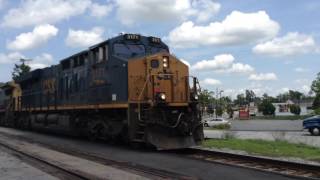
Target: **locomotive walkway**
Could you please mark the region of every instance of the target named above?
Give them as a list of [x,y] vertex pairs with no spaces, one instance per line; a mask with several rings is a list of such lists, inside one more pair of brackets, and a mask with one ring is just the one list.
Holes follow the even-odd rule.
[[[112,145],[101,143],[90,142],[63,136],[56,136],[45,134],[41,134],[33,132],[23,131],[5,128],[0,127],[0,135],[8,137],[10,139],[16,139],[24,143],[28,142],[28,143],[40,145],[70,155],[83,158],[82,154],[87,154],[86,159],[101,164],[108,164],[106,163],[102,163],[94,159],[87,158],[88,156],[95,157],[102,157],[109,160],[109,165],[115,162],[119,162],[111,166],[129,172],[136,172],[134,174],[153,179],[152,175],[158,179],[164,178],[171,179],[177,179],[181,178],[190,179],[239,179],[245,179],[249,180],[258,179],[271,179],[288,180],[293,178],[280,175],[243,168],[197,160],[192,158],[189,158],[171,153],[142,150],[134,150],[130,148],[117,145]],[[121,166],[125,164],[129,166]],[[130,169],[129,167],[136,167]]]

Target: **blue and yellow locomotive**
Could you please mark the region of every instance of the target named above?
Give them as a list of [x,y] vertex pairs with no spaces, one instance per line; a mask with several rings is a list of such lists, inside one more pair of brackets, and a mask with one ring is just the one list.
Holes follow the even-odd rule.
[[198,92],[199,88],[197,79],[189,76],[189,67],[174,56],[170,54],[168,46],[157,37],[147,37],[135,34],[123,34],[100,43],[86,50],[64,59],[57,65],[42,69],[38,69],[24,75],[14,82],[8,83],[2,87],[4,94],[0,108],[0,124],[29,129],[38,129],[57,132],[64,132],[74,134],[83,134],[93,139],[99,138],[109,140],[121,140],[131,143],[138,143],[151,145],[159,149],[169,149],[190,147],[196,145],[203,140],[203,128],[198,107]]

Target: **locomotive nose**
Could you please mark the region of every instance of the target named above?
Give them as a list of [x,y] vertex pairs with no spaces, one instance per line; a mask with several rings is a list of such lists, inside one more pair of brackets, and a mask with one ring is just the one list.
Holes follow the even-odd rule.
[[151,101],[155,103],[155,104],[160,103],[172,104],[173,103],[188,103],[189,99],[188,71],[188,67],[178,59],[168,53],[162,52],[164,53],[160,53],[129,61],[128,69],[129,73],[129,97],[133,101]]

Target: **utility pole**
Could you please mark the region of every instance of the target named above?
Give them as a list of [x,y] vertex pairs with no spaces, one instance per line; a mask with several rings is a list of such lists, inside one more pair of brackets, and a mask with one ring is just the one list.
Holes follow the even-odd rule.
[[217,102],[219,93],[218,92],[218,88],[216,88],[216,94],[215,107],[215,113],[217,119]]
[[26,62],[31,62],[33,60],[31,59],[20,58],[20,63],[21,61],[24,66]]
[[218,107],[217,109],[218,105],[218,97],[219,99],[219,105],[221,108],[221,96],[222,92],[225,92],[222,90],[218,90],[220,89],[216,88],[216,94],[215,109],[215,114],[217,119],[217,111]]

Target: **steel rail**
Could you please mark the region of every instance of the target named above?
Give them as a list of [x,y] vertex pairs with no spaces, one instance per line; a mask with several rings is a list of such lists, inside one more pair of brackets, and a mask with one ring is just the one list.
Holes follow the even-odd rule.
[[[24,152],[23,151],[6,144],[0,142],[0,146],[16,154],[21,158],[23,159],[22,157],[35,161],[37,163],[39,163],[46,166],[48,168],[54,169],[58,171],[63,174],[64,177],[67,177],[67,179],[76,179],[89,180],[93,177],[87,177],[78,173],[78,172],[67,169],[60,166],[58,166],[48,161],[38,157],[32,155]],[[55,176],[54,174],[51,175]],[[38,164],[37,166],[39,166]]]
[[[84,159],[96,162],[97,163],[110,166],[124,170],[132,171],[134,173],[138,173],[143,175],[147,177],[150,176],[151,178],[162,179],[177,179],[192,180],[196,180],[199,178],[184,175],[177,173],[159,169],[152,168],[142,165],[134,163],[119,161],[108,159],[99,154],[86,152],[82,150],[78,150],[71,148],[59,146],[54,145],[41,142],[42,141],[32,140],[28,139],[28,138],[15,135],[11,135],[1,132],[0,133],[0,134],[8,137],[13,138],[31,143],[35,143],[40,145],[46,148],[56,151],[71,155]],[[0,141],[0,145],[2,145],[1,143]]]

